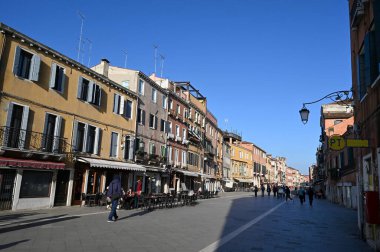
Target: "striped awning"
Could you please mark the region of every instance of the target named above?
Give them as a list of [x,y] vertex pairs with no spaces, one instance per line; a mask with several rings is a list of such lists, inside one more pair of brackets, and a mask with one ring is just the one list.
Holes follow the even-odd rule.
[[199,174],[195,172],[192,172],[179,169],[173,169],[174,171],[184,174],[186,176],[198,177]]
[[38,160],[24,159],[18,159],[12,158],[0,157],[0,167],[8,167],[25,168],[46,169],[64,169],[65,167],[65,163],[61,162],[42,161]]
[[139,171],[145,172],[146,170],[147,169],[142,166],[137,164],[124,162],[113,161],[109,160],[97,159],[80,157],[76,160],[83,163],[87,163],[92,167],[101,168],[118,169],[124,170]]
[[253,183],[254,182],[253,179],[249,179],[235,178],[235,180],[239,181],[237,182],[248,183]]

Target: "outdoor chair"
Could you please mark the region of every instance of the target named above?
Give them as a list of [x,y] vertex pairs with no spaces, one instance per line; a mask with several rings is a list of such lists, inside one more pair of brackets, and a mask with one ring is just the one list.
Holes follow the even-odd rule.
[[145,209],[147,207],[147,203],[143,195],[140,195],[138,198],[137,204],[137,208]]
[[103,206],[107,204],[107,196],[104,194],[99,194],[98,199],[98,204],[99,206]]
[[96,195],[86,195],[86,198],[89,206],[97,205],[96,204]]

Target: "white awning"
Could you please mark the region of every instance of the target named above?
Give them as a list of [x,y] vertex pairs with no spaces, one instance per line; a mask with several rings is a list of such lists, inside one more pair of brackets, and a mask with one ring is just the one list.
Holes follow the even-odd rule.
[[159,172],[166,172],[166,169],[161,167],[149,166],[144,165],[143,167],[148,171]]
[[198,177],[198,173],[187,171],[178,169],[174,169],[174,171],[182,173],[186,176]]
[[237,182],[248,183],[253,183],[254,182],[253,179],[247,179],[235,178],[235,180],[239,181]]
[[207,174],[199,173],[199,175],[205,178],[211,179],[215,179],[215,177],[211,175]]
[[144,172],[147,170],[143,166],[131,163],[114,161],[99,159],[87,158],[81,157],[77,159],[77,161],[90,164],[90,167],[104,168],[119,169],[123,170],[140,171]]

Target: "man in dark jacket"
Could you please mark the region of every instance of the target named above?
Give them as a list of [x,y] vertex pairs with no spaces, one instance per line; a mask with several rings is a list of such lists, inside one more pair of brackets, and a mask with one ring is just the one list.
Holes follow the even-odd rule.
[[311,186],[308,190],[307,194],[308,193],[310,207],[312,207],[313,199],[314,195],[314,191],[312,187]]
[[[117,220],[118,218],[116,211],[119,199],[120,198],[122,194],[121,187],[120,176],[118,175],[114,175],[113,179],[109,185],[109,188],[107,193],[107,197],[110,197],[112,202],[111,211],[108,218],[108,222],[113,222]],[[114,221],[113,219],[114,217]]]

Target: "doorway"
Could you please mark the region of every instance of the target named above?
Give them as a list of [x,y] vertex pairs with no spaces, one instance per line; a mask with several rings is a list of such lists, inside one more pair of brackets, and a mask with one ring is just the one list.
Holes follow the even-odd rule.
[[15,182],[16,170],[10,169],[0,169],[0,210],[10,210],[12,209],[13,197],[13,190]]
[[59,170],[57,176],[56,189],[54,202],[54,206],[66,206],[67,201],[68,189],[69,182],[70,172],[69,170]]

